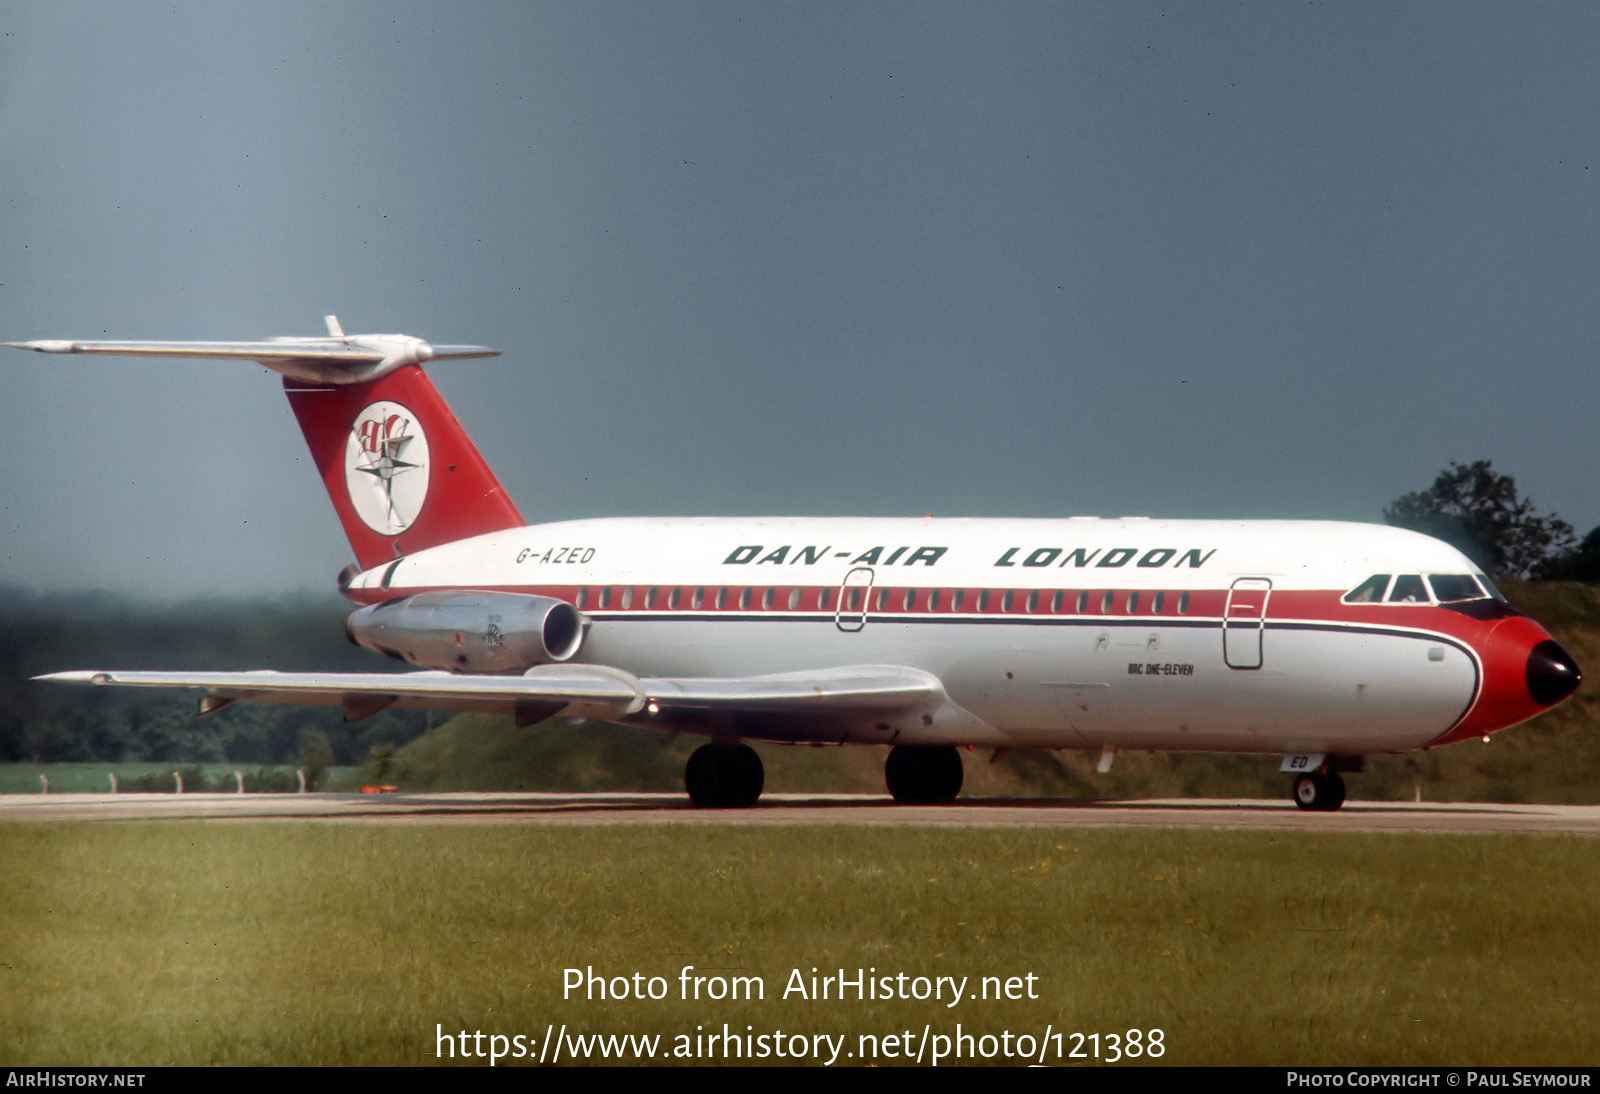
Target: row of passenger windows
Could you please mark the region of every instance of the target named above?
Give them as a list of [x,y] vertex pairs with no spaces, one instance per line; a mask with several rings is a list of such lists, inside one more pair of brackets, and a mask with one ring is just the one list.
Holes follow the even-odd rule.
[[1394,576],[1387,574],[1374,574],[1344,596],[1343,603],[1430,603],[1429,586],[1432,591],[1432,600],[1447,603],[1484,598],[1488,596],[1499,597],[1498,593],[1485,577],[1463,574],[1428,575],[1425,585],[1423,575],[1409,574]]
[[[866,610],[864,597],[870,595],[872,612],[963,612],[1111,614],[1188,614],[1191,593],[1158,591],[906,589],[846,587],[838,611],[855,612]],[[788,610],[835,611],[834,588],[624,587],[579,587],[576,597],[577,608],[668,610],[773,610],[781,605]],[[1343,603],[1449,603],[1501,596],[1485,576],[1464,574],[1374,574],[1342,597]]]
[[[847,587],[838,611],[863,612],[866,594],[870,593],[873,612],[963,612],[1039,613],[1162,614],[1172,610],[1181,615],[1190,612],[1190,593],[1127,591],[906,589]],[[605,587],[579,587],[575,604],[579,608],[632,610],[637,604],[646,610],[660,609],[773,610],[780,602],[789,610],[835,611],[834,588],[745,588]]]

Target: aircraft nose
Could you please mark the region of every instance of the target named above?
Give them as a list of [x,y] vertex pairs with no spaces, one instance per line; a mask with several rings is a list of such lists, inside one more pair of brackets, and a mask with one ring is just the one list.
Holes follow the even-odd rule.
[[1571,655],[1554,640],[1546,640],[1535,644],[1527,659],[1525,674],[1528,691],[1534,700],[1544,706],[1550,706],[1567,697],[1578,687],[1582,679],[1581,672]]

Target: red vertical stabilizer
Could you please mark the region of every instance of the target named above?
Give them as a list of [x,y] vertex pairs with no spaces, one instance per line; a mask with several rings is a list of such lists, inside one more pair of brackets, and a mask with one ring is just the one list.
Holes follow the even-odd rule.
[[350,384],[327,384],[286,377],[283,386],[360,567],[367,569],[408,553],[485,533],[524,526],[524,519],[421,367],[409,363],[373,381]]

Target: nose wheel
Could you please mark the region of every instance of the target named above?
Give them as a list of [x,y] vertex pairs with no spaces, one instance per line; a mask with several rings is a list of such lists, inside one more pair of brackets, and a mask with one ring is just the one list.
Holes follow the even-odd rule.
[[1344,783],[1338,772],[1309,772],[1297,776],[1293,785],[1293,796],[1296,803],[1301,809],[1312,811],[1335,811],[1344,803],[1346,792]]

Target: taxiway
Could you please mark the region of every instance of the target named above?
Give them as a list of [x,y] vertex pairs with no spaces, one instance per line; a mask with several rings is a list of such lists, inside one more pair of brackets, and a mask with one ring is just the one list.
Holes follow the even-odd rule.
[[1049,798],[971,798],[940,806],[901,806],[880,795],[818,794],[772,794],[750,809],[714,810],[695,808],[679,793],[465,793],[328,794],[53,794],[0,796],[0,822],[72,822],[201,820],[219,822],[255,820],[373,824],[698,825],[927,825],[961,827],[1127,827],[1324,832],[1569,834],[1600,837],[1600,806],[1526,804],[1349,802],[1337,813],[1308,813],[1286,802],[1262,800],[1184,799],[1114,801]]

